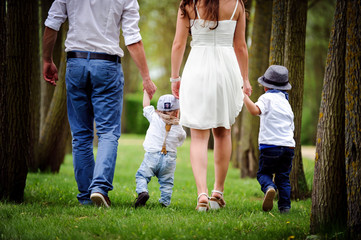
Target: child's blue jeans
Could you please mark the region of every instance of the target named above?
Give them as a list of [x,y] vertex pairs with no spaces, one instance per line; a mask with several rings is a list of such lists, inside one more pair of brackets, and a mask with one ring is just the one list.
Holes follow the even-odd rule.
[[[259,169],[257,173],[257,179],[261,186],[261,190],[265,193],[269,187],[273,187],[276,190],[278,190],[279,199],[278,202],[278,206],[279,210],[287,209],[291,209],[291,204],[290,197],[291,187],[289,177],[292,167],[292,160],[294,156],[294,149],[289,147],[278,146],[274,147],[261,149],[259,164]],[[273,174],[275,174],[274,183],[273,180]]]
[[160,152],[156,152],[150,153],[151,152],[146,152],[142,163],[136,174],[136,191],[138,194],[144,192],[148,192],[148,184],[153,176],[156,176],[160,185],[161,197],[158,201],[166,206],[170,204],[171,200],[172,190],[174,183],[174,176],[176,165],[176,152],[169,152],[165,155]]

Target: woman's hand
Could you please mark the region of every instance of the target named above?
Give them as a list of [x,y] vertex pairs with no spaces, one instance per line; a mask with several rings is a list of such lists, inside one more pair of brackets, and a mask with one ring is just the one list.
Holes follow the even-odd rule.
[[244,79],[243,86],[243,90],[244,94],[248,95],[246,96],[251,96],[252,92],[252,86],[251,86],[249,81],[247,78],[245,81]]
[[171,89],[172,87],[172,93],[174,96],[175,97],[178,99],[179,99],[179,93],[180,85],[181,81],[177,81],[179,82],[172,82]]

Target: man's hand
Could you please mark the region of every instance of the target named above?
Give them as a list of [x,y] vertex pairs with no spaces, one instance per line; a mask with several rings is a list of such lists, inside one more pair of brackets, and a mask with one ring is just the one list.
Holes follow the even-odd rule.
[[179,93],[180,85],[181,81],[177,81],[179,82],[173,82],[171,86],[172,88],[172,93],[174,96],[175,97],[178,99],[179,99]]
[[56,86],[56,81],[58,81],[58,70],[54,62],[51,62],[43,61],[43,77],[45,81],[53,85],[54,86]]
[[148,80],[143,80],[143,86],[144,90],[148,93],[150,99],[152,99],[153,96],[157,88],[155,84],[150,79]]

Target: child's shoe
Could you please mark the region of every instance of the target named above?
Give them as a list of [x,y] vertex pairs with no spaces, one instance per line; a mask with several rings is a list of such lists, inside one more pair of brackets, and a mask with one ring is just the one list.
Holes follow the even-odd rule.
[[273,206],[273,202],[276,192],[274,188],[273,187],[269,187],[266,192],[265,195],[262,207],[263,211],[267,211],[265,212],[272,210]]
[[135,209],[136,208],[140,206],[145,206],[146,203],[149,198],[149,196],[148,192],[143,192],[139,194],[138,195],[138,196],[134,205]]
[[284,208],[279,210],[281,214],[288,214],[290,212],[290,208]]

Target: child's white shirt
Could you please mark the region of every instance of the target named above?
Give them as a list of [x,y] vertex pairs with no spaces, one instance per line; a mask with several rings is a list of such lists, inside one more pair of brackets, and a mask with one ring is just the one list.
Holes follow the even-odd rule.
[[259,144],[263,144],[280,146],[295,147],[294,134],[294,115],[291,107],[288,101],[285,97],[285,94],[281,92],[275,93],[266,93],[260,96],[258,100],[255,104],[258,106],[261,111],[260,118],[260,128],[258,140]]
[[[143,109],[143,115],[146,117],[150,124],[146,134],[145,139],[143,145],[145,151],[150,152],[161,152],[166,132],[165,127],[165,123],[159,116],[156,112],[154,106],[150,105]],[[182,127],[183,126],[179,125],[172,125],[170,130],[166,139],[166,150],[172,152],[177,152],[177,147],[182,145],[186,137],[186,133]]]

